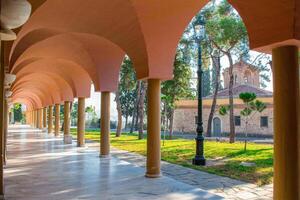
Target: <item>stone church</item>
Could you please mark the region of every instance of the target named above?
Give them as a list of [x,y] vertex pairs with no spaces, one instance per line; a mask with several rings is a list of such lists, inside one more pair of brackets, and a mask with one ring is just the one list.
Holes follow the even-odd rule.
[[[248,92],[254,93],[257,95],[257,99],[265,103],[268,107],[261,113],[255,113],[248,124],[247,130],[248,136],[263,137],[261,136],[271,137],[273,134],[273,93],[264,89],[260,88],[260,73],[255,67],[242,61],[235,64],[233,68],[234,80],[233,94],[234,96],[234,114],[235,126],[237,135],[243,136],[245,133],[245,121],[244,117],[240,115],[241,110],[243,110],[244,106],[243,102],[239,98],[239,93]],[[181,100],[177,102],[174,117],[174,131],[186,133],[195,133],[196,128],[197,108],[197,100]],[[219,91],[217,97],[217,103],[212,124],[212,136],[215,137],[226,136],[229,132],[229,115],[223,116],[219,115],[219,108],[223,105],[229,105],[229,93],[228,89],[229,85],[229,70],[228,68],[223,71],[224,89]],[[207,127],[208,119],[213,99],[212,95],[203,98],[203,122],[204,130],[206,133]]]

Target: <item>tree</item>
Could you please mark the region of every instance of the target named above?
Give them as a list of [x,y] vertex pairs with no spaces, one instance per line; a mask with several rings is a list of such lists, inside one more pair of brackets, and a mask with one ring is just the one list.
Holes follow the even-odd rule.
[[213,99],[211,108],[208,120],[207,129],[207,136],[210,137],[211,137],[212,127],[212,121],[214,116],[217,100],[217,95],[219,90],[220,84],[220,79],[221,63],[219,53],[217,53],[216,56],[214,55],[211,56],[213,61],[213,67],[215,70],[215,74],[216,76],[214,82],[213,91],[214,89],[213,95]]
[[147,82],[143,81],[141,81],[140,92],[140,94],[138,104],[138,121],[139,119],[138,124],[138,139],[143,139],[144,120],[145,103],[145,99],[147,88]]
[[248,40],[247,33],[246,29],[242,20],[229,4],[224,0],[218,5],[216,10],[210,20],[208,20],[206,25],[207,29],[207,34],[213,45],[216,48],[226,56],[229,62],[229,75],[230,79],[229,84],[229,92],[230,114],[230,143],[234,143],[235,139],[234,113],[233,98],[233,86],[234,82],[233,69],[233,56],[241,57],[243,55],[248,51]]
[[210,95],[211,93],[211,76],[210,74],[211,72],[209,68],[207,68],[203,70],[203,83],[204,83],[206,84],[202,84],[202,97],[206,97]]
[[264,111],[266,108],[266,104],[258,100],[256,100],[256,94],[254,93],[250,93],[246,92],[244,93],[240,93],[239,97],[244,103],[245,108],[241,111],[241,117],[242,115],[245,119],[245,131],[244,129],[245,135],[245,142],[244,149],[246,152],[247,144],[247,130],[249,121],[252,120],[253,116],[255,116],[256,113],[260,113]]
[[175,102],[181,98],[192,98],[192,93],[191,84],[190,80],[192,75],[191,67],[186,63],[185,63],[183,58],[181,54],[177,54],[175,59],[174,66],[174,76],[172,80],[164,81],[162,84],[162,89],[161,89],[163,97],[162,100],[166,107],[167,116],[169,120],[169,133],[170,139],[172,138],[173,130],[173,122],[174,114]]
[[[266,104],[258,100],[256,100],[256,94],[254,93],[244,92],[246,93],[240,93],[239,97],[243,102],[245,107],[244,108],[240,113],[245,119],[245,130],[244,128],[245,136],[245,142],[244,149],[246,152],[247,142],[247,129],[249,121],[252,120],[253,116],[255,116],[255,114],[263,112],[266,108]],[[219,110],[219,114],[223,116],[227,115],[229,110],[230,110],[230,105],[226,105],[228,106],[221,106]]]
[[99,118],[98,118],[94,107],[92,106],[87,106],[85,109],[85,113],[87,113],[87,119],[88,119],[86,123],[87,123],[87,127],[92,128],[99,128],[100,126],[100,122]]
[[117,99],[116,100],[118,111],[118,119],[121,119],[121,114],[125,119],[125,129],[129,128],[128,127],[128,118],[133,116],[134,114],[136,99],[136,92],[135,90],[137,83],[136,75],[131,61],[128,56],[126,56],[123,62],[121,67],[120,74],[118,90],[118,94],[117,94],[119,98]]
[[119,92],[118,90],[115,94],[115,98],[116,104],[118,115],[118,120],[117,124],[116,137],[120,137],[121,136],[122,124],[122,112],[120,100]]
[[77,121],[78,107],[78,101],[77,101],[72,104],[71,115],[71,124],[75,126],[76,124],[77,126]]
[[14,103],[13,109],[14,117],[14,121],[17,122],[21,122],[23,118],[22,107],[22,105],[18,103],[16,103],[15,105]]

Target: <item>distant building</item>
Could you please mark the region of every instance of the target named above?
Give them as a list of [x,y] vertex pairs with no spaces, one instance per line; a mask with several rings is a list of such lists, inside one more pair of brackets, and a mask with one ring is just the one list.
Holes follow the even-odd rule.
[[[260,78],[259,71],[253,66],[241,61],[235,64],[233,68],[234,80],[233,94],[234,96],[234,113],[236,133],[243,135],[245,131],[245,122],[240,113],[244,106],[243,102],[239,98],[239,94],[243,92],[251,92],[257,94],[257,99],[267,104],[267,108],[261,113],[257,113],[250,121],[247,130],[247,134],[254,136],[273,136],[273,93],[269,91],[260,88]],[[174,118],[174,130],[180,132],[188,132],[190,133],[195,132],[196,128],[197,106],[197,100],[181,100],[176,102],[176,106]],[[229,70],[228,68],[223,71],[224,85],[224,89],[218,92],[216,110],[212,124],[212,137],[226,136],[229,132],[229,115],[225,116],[221,116],[218,111],[221,105],[229,105],[228,97],[229,97]],[[206,133],[207,127],[208,119],[212,103],[213,95],[203,98],[203,122],[204,130]]]

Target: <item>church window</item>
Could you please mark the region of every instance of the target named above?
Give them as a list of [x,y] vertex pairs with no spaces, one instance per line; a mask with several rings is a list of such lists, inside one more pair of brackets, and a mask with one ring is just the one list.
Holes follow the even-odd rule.
[[261,128],[262,127],[268,127],[268,117],[266,116],[262,116],[260,119]]
[[240,116],[236,116],[234,117],[235,125],[236,126],[241,126],[241,117]]

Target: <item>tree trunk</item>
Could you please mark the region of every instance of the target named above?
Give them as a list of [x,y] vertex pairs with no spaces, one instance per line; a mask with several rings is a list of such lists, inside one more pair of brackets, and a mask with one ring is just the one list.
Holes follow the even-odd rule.
[[230,80],[229,85],[229,98],[230,114],[229,113],[230,121],[230,143],[234,143],[235,141],[235,132],[234,115],[234,108],[233,91],[234,78],[233,73],[233,62],[231,54],[229,52],[225,54],[228,58],[230,64],[229,71]]
[[214,67],[216,68],[216,77],[214,85],[215,85],[215,88],[213,96],[213,100],[209,116],[208,120],[207,129],[207,137],[211,137],[212,135],[212,123],[215,111],[217,99],[218,89],[219,91],[220,79],[220,70],[221,68],[220,57],[218,57],[212,56],[213,66]]
[[174,110],[173,107],[170,113],[170,117],[169,128],[169,139],[172,140],[173,136],[173,129],[174,115]]
[[139,106],[141,99],[141,97],[142,93],[141,95],[142,85],[142,81],[138,81],[138,88],[137,95],[136,114],[134,129],[134,130],[138,130],[139,116],[140,115],[139,110],[140,112]]
[[133,133],[134,125],[136,112],[134,111],[133,110],[132,123],[131,121],[130,133]]
[[133,114],[131,126],[130,133],[134,133],[133,132],[136,127],[136,125],[138,117],[138,106],[139,102],[140,90],[140,82],[142,81],[137,81],[137,87],[136,85],[137,89],[136,87],[137,92],[135,106],[133,112]]
[[143,139],[143,134],[144,118],[144,105],[145,97],[146,93],[147,83],[143,81],[141,84],[140,94],[140,98],[139,102],[138,111],[139,115],[138,116],[139,120],[138,127],[138,132],[139,134],[138,139]]
[[120,100],[119,95],[119,91],[117,91],[116,94],[115,98],[116,104],[118,115],[118,121],[116,133],[116,137],[120,137],[121,136],[122,124],[122,112]]
[[128,114],[126,114],[125,119],[125,130],[127,130],[128,126]]

